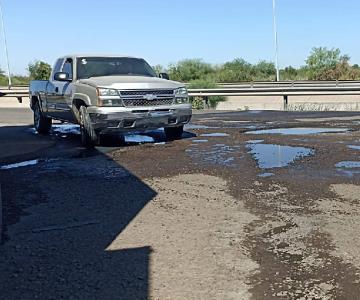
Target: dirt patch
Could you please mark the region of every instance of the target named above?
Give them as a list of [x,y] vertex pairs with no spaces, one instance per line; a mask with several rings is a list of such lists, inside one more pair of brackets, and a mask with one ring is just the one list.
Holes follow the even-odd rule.
[[322,214],[322,219],[327,221],[324,230],[329,233],[333,241],[335,247],[331,254],[340,258],[359,269],[359,276],[360,274],[360,240],[359,236],[360,226],[360,186],[349,184],[335,184],[331,186],[332,191],[341,198],[331,199],[325,199],[318,201],[318,207]]
[[246,278],[256,271],[257,265],[249,256],[243,242],[246,236],[244,226],[257,219],[245,210],[243,205],[227,194],[227,186],[225,181],[217,177],[200,174],[183,175],[162,179],[154,179],[147,182],[157,193],[155,199],[145,207],[129,225],[108,247],[108,251],[151,245],[152,249],[150,275],[151,299],[249,299],[251,295],[248,291],[249,287]]

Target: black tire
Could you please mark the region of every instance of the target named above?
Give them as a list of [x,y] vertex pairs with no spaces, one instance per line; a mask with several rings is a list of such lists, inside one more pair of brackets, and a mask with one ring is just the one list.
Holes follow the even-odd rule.
[[39,102],[37,101],[34,106],[33,112],[34,116],[34,127],[39,134],[49,134],[52,124],[52,119],[45,116],[43,114],[41,110]]
[[97,133],[92,126],[89,114],[88,115],[86,106],[81,106],[79,110],[80,127],[81,137],[81,141],[82,145],[88,148],[91,148],[95,146],[99,143],[99,138]]
[[166,127],[164,128],[167,140],[173,140],[180,139],[182,137],[183,131],[183,126],[178,126],[176,127]]

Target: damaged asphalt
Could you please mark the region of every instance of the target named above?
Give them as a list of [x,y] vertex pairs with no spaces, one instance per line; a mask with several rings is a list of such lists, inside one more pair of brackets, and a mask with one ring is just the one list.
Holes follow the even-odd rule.
[[2,110],[0,117],[0,178],[3,207],[3,226],[0,267],[0,294],[2,299],[259,299],[357,299],[360,292],[360,241],[360,183],[360,114],[340,112],[257,112],[197,113],[180,141],[167,142],[161,130],[132,135],[127,139],[107,139],[104,146],[91,150],[82,148],[75,128],[59,124],[50,136],[40,136],[30,128],[31,114],[27,110]]

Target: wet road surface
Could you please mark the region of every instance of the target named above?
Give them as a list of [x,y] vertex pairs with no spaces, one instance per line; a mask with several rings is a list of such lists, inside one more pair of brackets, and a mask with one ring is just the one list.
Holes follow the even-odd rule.
[[3,299],[210,299],[358,299],[360,292],[360,156],[360,113],[249,112],[209,113],[196,114],[180,141],[167,142],[162,130],[127,135],[125,139],[106,138],[102,146],[90,151],[80,147],[77,126],[57,124],[50,136],[40,136],[31,129],[28,111],[3,111],[0,117],[0,177],[3,207],[3,230],[0,267],[0,293]]

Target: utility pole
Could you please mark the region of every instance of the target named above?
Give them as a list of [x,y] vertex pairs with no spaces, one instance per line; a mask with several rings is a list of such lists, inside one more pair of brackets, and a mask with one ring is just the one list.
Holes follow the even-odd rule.
[[7,44],[6,33],[4,24],[3,13],[2,4],[0,0],[0,15],[2,27],[3,37],[4,41],[5,53],[7,65],[8,77],[8,87],[10,90],[12,85],[11,81],[10,68],[8,52]]
[[278,60],[278,40],[277,33],[276,16],[276,5],[275,0],[273,0],[273,27],[274,33],[275,51],[275,57],[276,75],[276,81],[278,81],[280,80],[280,76]]

